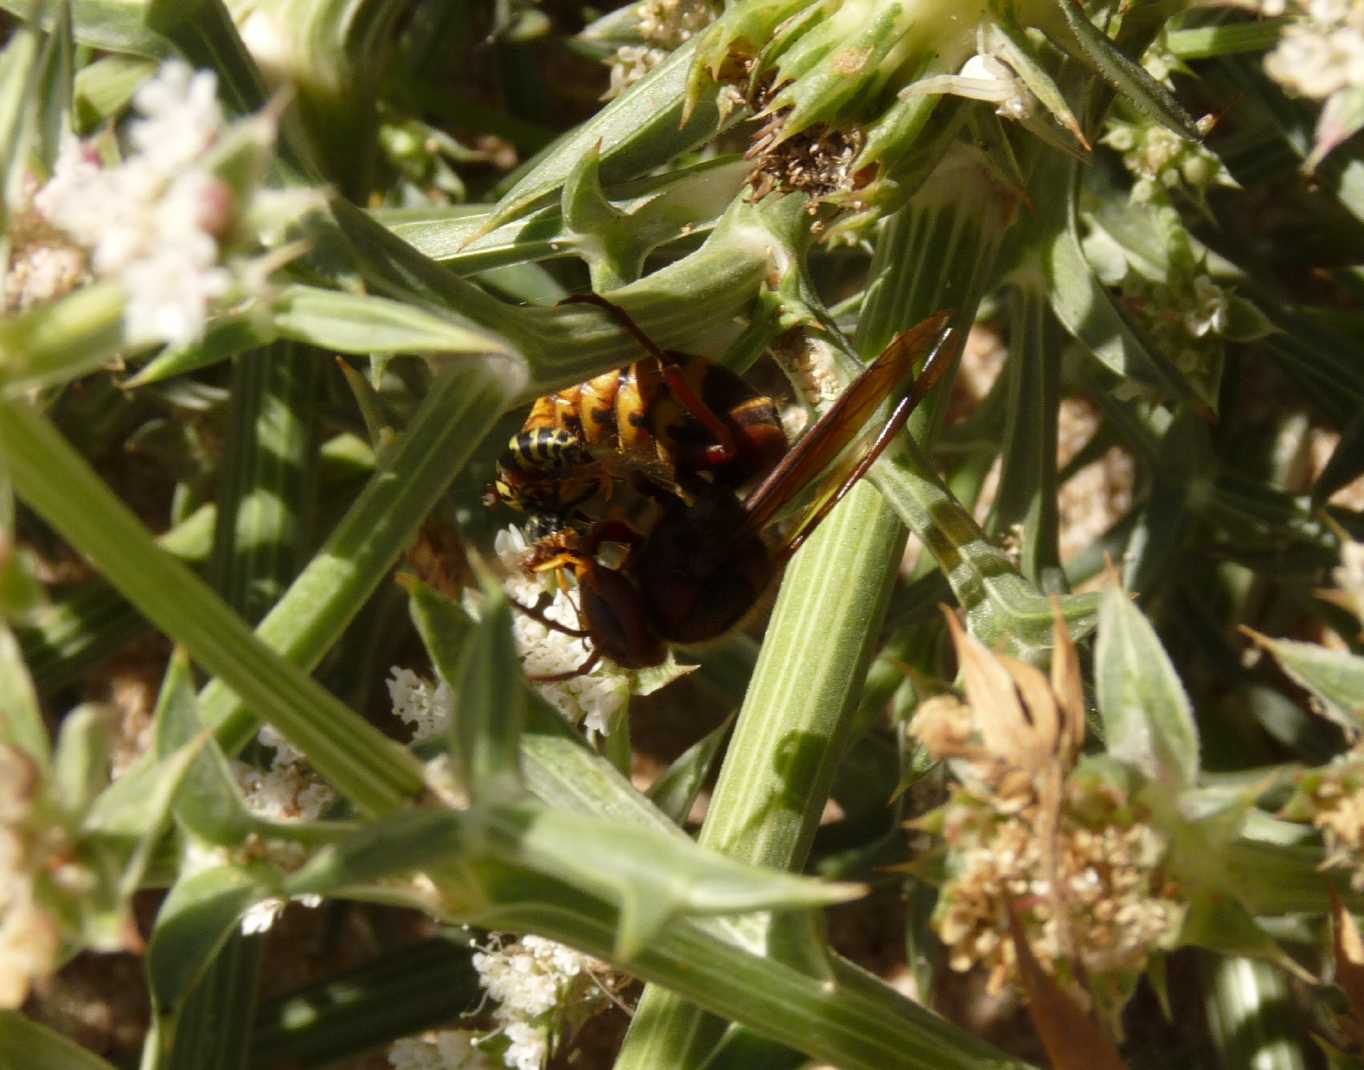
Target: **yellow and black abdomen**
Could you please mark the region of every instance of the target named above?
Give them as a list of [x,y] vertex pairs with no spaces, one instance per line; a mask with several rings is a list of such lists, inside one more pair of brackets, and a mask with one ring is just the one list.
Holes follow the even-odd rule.
[[650,414],[658,403],[662,392],[660,371],[656,360],[648,359],[634,362],[618,370],[596,377],[566,391],[576,392],[576,416],[584,441],[597,452],[609,451],[643,462],[665,459],[657,454],[655,440],[650,425]]
[[789,447],[773,398],[759,392],[737,374],[709,359],[680,353],[670,353],[692,394],[720,419],[733,441],[735,455],[719,464],[711,458],[717,437],[676,396],[665,390],[650,414],[651,426],[659,444],[659,453],[681,473],[710,472],[715,484],[735,489],[771,471]]
[[[772,399],[756,391],[738,375],[705,358],[670,351],[668,372],[680,375],[689,399],[677,397],[657,359],[648,358],[536,400],[521,430],[511,440],[500,458],[489,498],[525,511],[565,515],[621,474],[632,473],[665,483],[686,484],[704,472],[715,485],[734,489],[767,473],[785,454],[788,445]],[[699,401],[727,433],[732,450],[716,460],[717,434],[687,403]]]

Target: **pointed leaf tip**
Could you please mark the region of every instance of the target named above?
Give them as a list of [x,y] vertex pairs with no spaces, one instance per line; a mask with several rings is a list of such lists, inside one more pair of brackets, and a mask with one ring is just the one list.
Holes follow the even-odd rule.
[[1192,786],[1197,780],[1200,762],[1199,739],[1189,700],[1175,669],[1150,623],[1118,584],[1108,587],[1101,604],[1095,654],[1096,689],[1099,711],[1105,725],[1109,753],[1149,777],[1178,786]]

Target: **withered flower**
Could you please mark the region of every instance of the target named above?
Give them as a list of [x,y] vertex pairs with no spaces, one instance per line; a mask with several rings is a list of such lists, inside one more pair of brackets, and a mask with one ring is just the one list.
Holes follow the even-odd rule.
[[958,780],[947,803],[924,824],[941,830],[947,850],[947,872],[933,924],[949,950],[951,967],[962,972],[980,965],[988,970],[992,992],[1018,980],[1018,955],[1008,921],[1012,913],[1042,966],[1088,1006],[1117,1009],[1154,949],[1171,943],[1184,912],[1164,871],[1165,842],[1160,832],[1144,821],[1121,784],[1109,777],[1089,775],[1078,760],[1084,736],[1084,695],[1075,648],[1058,613],[1050,678],[1031,665],[987,650],[948,615],[966,700],[943,696],[922,705],[910,730],[933,755],[948,761]]

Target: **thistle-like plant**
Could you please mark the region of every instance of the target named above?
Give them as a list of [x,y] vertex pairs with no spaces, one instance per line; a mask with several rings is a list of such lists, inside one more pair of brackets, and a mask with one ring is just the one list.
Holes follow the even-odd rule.
[[[1364,377],[1360,371],[1359,5],[987,0],[643,0],[593,20],[565,4],[460,5],[313,0],[0,0],[10,32],[0,62],[6,308],[0,343],[0,1001],[0,1064],[108,1066],[52,1026],[73,957],[123,951],[142,957],[150,1026],[139,1038],[143,1066],[321,1064],[384,1043],[392,1066],[785,1066],[1003,1068],[1031,1059],[927,1009],[961,1004],[960,971],[1024,995],[1054,1066],[1121,1065],[1179,1049],[1250,1066],[1247,1039],[1274,1025],[1284,1066],[1359,1043],[1360,759]],[[946,310],[952,371],[788,564],[775,593],[737,633],[639,672],[590,657],[606,623],[568,573],[544,568],[546,517],[515,533],[479,497],[531,400],[644,358],[618,317],[563,297],[589,289],[605,296],[662,347],[706,355],[754,381],[806,427],[899,332]],[[326,908],[365,951],[278,992],[261,966],[263,930],[302,963],[298,920]],[[708,497],[707,476],[600,454],[613,506]],[[842,955],[821,913],[834,904],[904,956]],[[569,1051],[621,1005],[633,1012],[623,1040]],[[630,549],[607,546],[592,566],[639,586]],[[872,889],[909,907],[889,921],[859,898]],[[664,722],[685,737],[655,773]],[[1181,1013],[1199,991],[1208,1021]]]

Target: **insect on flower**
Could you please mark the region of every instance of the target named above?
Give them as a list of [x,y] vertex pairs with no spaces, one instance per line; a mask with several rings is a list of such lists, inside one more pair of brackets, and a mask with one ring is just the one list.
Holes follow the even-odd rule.
[[484,494],[485,505],[503,504],[531,515],[533,527],[563,527],[569,520],[594,518],[590,501],[611,496],[619,479],[647,492],[654,488],[690,499],[710,485],[733,490],[768,473],[789,448],[774,402],[727,368],[703,357],[659,348],[622,309],[594,293],[569,297],[566,302],[595,304],[610,313],[650,356],[537,400],[520,431],[513,436],[498,462],[497,475]]
[[[566,525],[540,536],[526,565],[534,573],[558,569],[573,572],[579,592],[580,629],[546,620],[535,607],[519,607],[554,630],[592,640],[592,652],[576,670],[533,678],[552,683],[588,673],[603,656],[630,670],[662,664],[669,643],[696,643],[721,636],[746,616],[800,545],[879,456],[915,408],[941,378],[951,358],[949,314],[942,311],[896,337],[769,472],[758,487],[744,499],[723,483],[699,480],[690,494],[645,492],[656,504],[649,525],[640,528],[615,516]],[[925,355],[925,366],[871,441],[847,463],[823,475],[860,434],[873,413],[907,379],[914,364]],[[788,534],[773,540],[769,531],[788,506],[814,486],[813,502]],[[606,542],[625,546],[625,558],[612,568],[600,562],[598,553]]]

